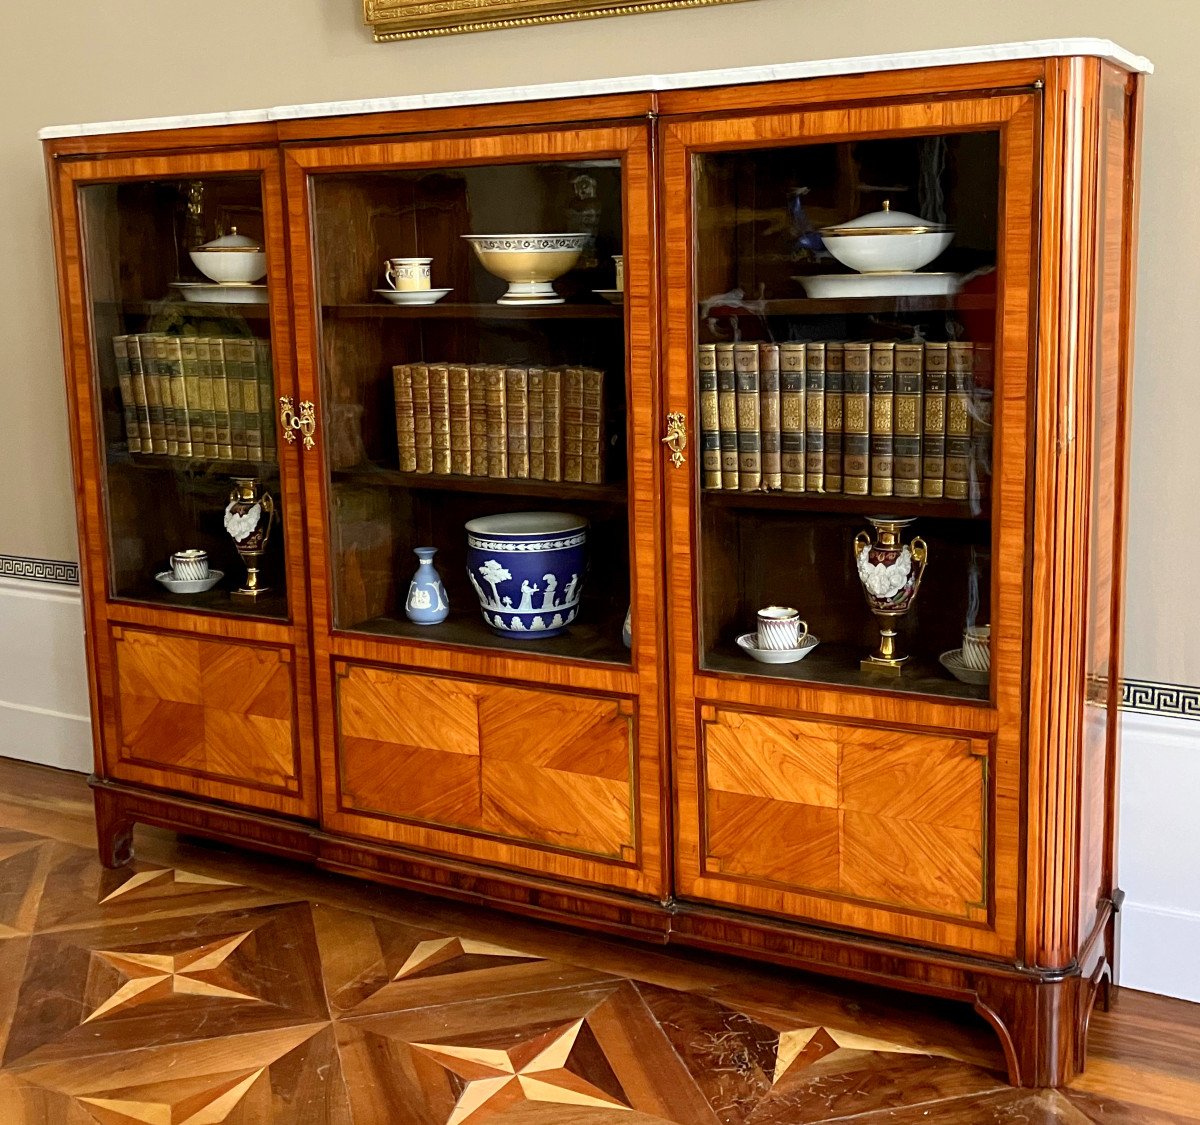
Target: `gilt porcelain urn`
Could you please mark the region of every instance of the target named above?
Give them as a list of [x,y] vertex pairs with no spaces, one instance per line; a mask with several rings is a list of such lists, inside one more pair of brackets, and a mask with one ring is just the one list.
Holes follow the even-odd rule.
[[909,656],[899,653],[896,644],[898,619],[908,613],[915,601],[925,571],[928,551],[924,540],[916,535],[907,545],[901,541],[902,531],[915,521],[911,518],[867,517],[875,530],[874,540],[865,530],[856,535],[853,548],[858,575],[868,606],[879,624],[880,642],[875,652],[860,662],[860,670],[898,675]]
[[551,512],[513,512],[471,519],[465,526],[468,540],[467,563],[468,577],[478,597],[485,622],[499,634],[520,639],[540,639],[556,636],[576,619],[585,575],[588,520],[571,514]]

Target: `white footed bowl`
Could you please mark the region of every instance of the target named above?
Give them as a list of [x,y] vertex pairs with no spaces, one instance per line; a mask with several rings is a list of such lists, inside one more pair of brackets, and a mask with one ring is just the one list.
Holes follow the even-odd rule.
[[954,231],[930,231],[921,233],[827,234],[823,236],[824,245],[839,262],[859,272],[866,273],[918,270],[936,259],[950,244],[954,237]]
[[508,290],[497,302],[503,304],[563,304],[563,299],[554,290],[550,283],[573,268],[586,244],[589,236],[581,233],[559,233],[555,234],[509,234],[460,236],[470,243],[480,262],[488,272],[510,283]]
[[214,282],[225,284],[234,283],[252,283],[262,278],[267,272],[266,252],[254,249],[243,249],[230,247],[211,250],[194,250],[189,252],[190,259],[199,271]]

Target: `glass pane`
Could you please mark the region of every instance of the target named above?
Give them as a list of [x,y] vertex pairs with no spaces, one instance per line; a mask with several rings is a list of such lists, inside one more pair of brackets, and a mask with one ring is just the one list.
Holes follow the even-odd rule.
[[[284,550],[273,405],[275,397],[269,327],[261,188],[257,175],[87,185],[79,190],[93,331],[113,597],[202,611],[286,618]],[[195,248],[216,240],[217,246],[194,255]],[[235,488],[248,499],[232,501]]]
[[[331,479],[335,624],[341,629],[625,663],[630,659],[621,637],[629,599],[624,298],[614,258],[622,254],[621,162],[608,159],[321,175],[312,180],[317,279],[322,319],[324,429]],[[480,526],[484,554],[469,556],[466,524],[482,518],[546,512],[566,515],[566,521],[504,519],[503,528],[586,529],[583,554],[500,551],[496,520]],[[437,550],[432,562],[445,588],[429,592],[429,606],[407,604],[419,547]],[[466,235],[510,236],[474,244]]]
[[[999,194],[999,137],[995,132],[855,141],[696,156],[697,416],[701,418],[699,605],[704,668],[978,699],[988,698],[991,588],[991,447]],[[771,614],[760,626],[759,610],[774,606],[799,612]]]

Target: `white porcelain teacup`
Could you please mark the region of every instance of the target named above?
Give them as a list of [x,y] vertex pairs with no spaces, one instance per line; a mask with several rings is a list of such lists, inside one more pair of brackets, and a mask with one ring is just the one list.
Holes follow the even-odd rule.
[[775,651],[792,650],[799,648],[808,635],[808,624],[800,618],[797,610],[791,607],[769,606],[757,611],[757,636],[756,643],[758,648]]
[[980,671],[988,671],[990,667],[990,625],[964,627],[961,653],[963,664],[968,668]]
[[173,553],[171,557],[171,568],[173,578],[177,581],[201,581],[209,577],[209,566],[207,552],[200,549],[188,549]]
[[432,258],[426,257],[389,258],[385,263],[385,279],[390,287],[398,291],[414,291],[429,290],[431,286],[431,268]]
[[615,267],[615,284],[614,288],[618,291],[624,291],[624,255],[614,255],[613,259]]

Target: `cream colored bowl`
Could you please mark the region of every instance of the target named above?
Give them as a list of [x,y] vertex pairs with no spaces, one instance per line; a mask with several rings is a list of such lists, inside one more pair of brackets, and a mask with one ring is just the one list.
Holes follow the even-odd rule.
[[248,237],[238,234],[235,226],[230,233],[198,246],[188,254],[194,266],[205,276],[220,284],[246,284],[256,282],[267,273],[266,255],[261,246]]
[[825,246],[838,261],[852,269],[864,273],[915,271],[930,263],[948,247],[954,238],[954,231],[946,226],[906,212],[892,210],[886,199],[881,210],[862,215],[843,224],[825,228],[820,233]]
[[471,245],[484,269],[509,283],[509,288],[497,303],[504,304],[546,305],[563,303],[564,299],[555,292],[551,283],[573,268],[586,244],[589,235],[579,233],[462,235]]

